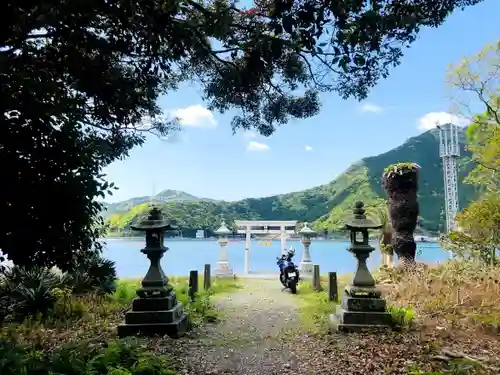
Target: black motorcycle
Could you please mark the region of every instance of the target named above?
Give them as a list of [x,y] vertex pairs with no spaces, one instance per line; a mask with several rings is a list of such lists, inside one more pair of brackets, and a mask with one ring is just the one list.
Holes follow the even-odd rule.
[[296,295],[297,289],[297,285],[300,279],[300,276],[298,268],[293,261],[294,251],[293,249],[286,252],[288,253],[281,256],[277,258],[277,264],[280,269],[280,281],[284,287],[284,289],[290,289],[291,293]]

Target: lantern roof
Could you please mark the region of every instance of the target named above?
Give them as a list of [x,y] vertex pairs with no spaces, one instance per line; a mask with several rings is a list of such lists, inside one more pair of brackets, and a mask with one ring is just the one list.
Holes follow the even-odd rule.
[[353,211],[354,215],[352,219],[348,220],[345,226],[348,230],[357,229],[378,229],[382,228],[382,224],[376,223],[370,219],[366,217],[366,212],[364,206],[364,204],[361,200],[355,203]]
[[163,219],[162,211],[157,206],[153,206],[149,213],[147,218],[135,225],[131,225],[132,230],[139,230],[146,231],[156,229],[164,229],[169,230],[176,229],[176,227],[171,225],[168,221]]
[[301,235],[306,236],[312,236],[316,235],[316,231],[312,230],[307,222],[304,222],[303,226],[299,231],[298,233]]
[[232,231],[228,229],[226,225],[224,220],[222,220],[221,226],[215,232],[215,234],[220,235],[227,235],[232,233]]

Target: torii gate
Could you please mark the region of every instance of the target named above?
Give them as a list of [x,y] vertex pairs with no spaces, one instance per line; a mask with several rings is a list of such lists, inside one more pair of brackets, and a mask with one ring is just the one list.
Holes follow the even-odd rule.
[[259,220],[255,221],[236,220],[235,224],[238,228],[238,233],[242,234],[246,234],[245,248],[244,269],[245,274],[250,273],[250,254],[251,234],[280,234],[281,242],[281,249],[282,253],[286,253],[286,239],[288,234],[295,234],[295,230],[297,221],[263,221]]

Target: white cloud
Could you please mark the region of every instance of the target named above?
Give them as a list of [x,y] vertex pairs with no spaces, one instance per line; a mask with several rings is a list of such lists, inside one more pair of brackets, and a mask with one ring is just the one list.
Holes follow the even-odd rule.
[[243,133],[244,138],[251,139],[256,138],[257,136],[257,134],[255,132],[251,131],[247,131]]
[[312,151],[313,149],[311,146],[307,145],[305,147],[306,152],[307,151]]
[[361,106],[360,110],[363,112],[377,113],[381,113],[383,110],[383,108],[377,105],[369,103],[365,103]]
[[450,123],[460,126],[465,126],[470,122],[465,118],[461,117],[445,112],[430,112],[421,117],[418,121],[418,129],[424,131],[429,130],[436,127],[436,125],[442,125]]
[[204,128],[213,128],[217,126],[217,122],[214,117],[211,111],[204,107],[200,105],[194,105],[184,108],[180,108],[172,111],[171,114],[175,117],[179,118],[181,126],[189,127]]
[[268,145],[267,144],[254,141],[252,141],[248,143],[247,147],[247,151],[266,151],[270,149]]

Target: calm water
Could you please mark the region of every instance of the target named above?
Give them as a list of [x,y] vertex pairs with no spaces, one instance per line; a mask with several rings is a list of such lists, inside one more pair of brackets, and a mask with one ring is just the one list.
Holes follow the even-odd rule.
[[[170,240],[165,243],[169,249],[162,260],[162,266],[167,275],[175,276],[188,275],[190,270],[196,270],[203,271],[204,264],[210,263],[213,267],[218,260],[220,245],[214,240]],[[147,257],[139,251],[144,247],[144,240],[132,239],[107,239],[104,255],[116,262],[118,276],[128,278],[144,276],[149,265]],[[321,273],[335,271],[340,274],[353,272],[356,262],[352,254],[347,251],[348,242],[316,240],[312,242],[310,249],[313,263],[320,265]],[[252,241],[250,252],[250,272],[271,273],[277,273],[276,257],[280,255],[280,241],[272,241],[270,246],[265,246],[263,241]],[[432,242],[419,244],[418,259],[424,262],[439,262],[448,258],[448,253]],[[244,241],[236,241],[228,243],[228,250],[229,260],[236,274],[242,274],[244,269]],[[294,246],[296,250],[295,261],[299,263],[302,255],[303,245],[298,241],[287,241],[287,246]],[[377,250],[372,253],[368,261],[369,266],[372,270],[380,264],[380,252]]]

